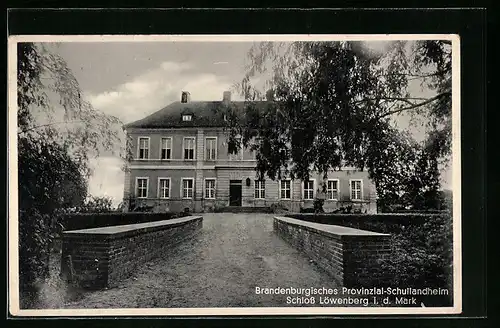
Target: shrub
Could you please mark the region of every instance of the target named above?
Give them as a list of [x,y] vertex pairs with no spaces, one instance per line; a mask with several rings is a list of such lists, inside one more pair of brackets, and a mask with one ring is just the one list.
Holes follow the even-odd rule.
[[332,213],[334,213],[349,214],[354,212],[353,209],[352,205],[348,205],[346,206],[342,206],[332,211]]
[[221,213],[225,211],[226,210],[226,206],[221,205],[217,203],[216,204],[213,209],[213,212],[216,213]]
[[154,206],[150,205],[140,205],[133,208],[132,212],[140,212],[144,213],[153,212],[154,208]]
[[324,203],[324,199],[316,198],[313,203],[314,213],[324,213],[323,207]]
[[270,213],[275,213],[277,214],[286,213],[290,210],[282,204],[278,203],[272,203],[270,207]]
[[302,208],[301,206],[300,211],[300,213],[315,213],[315,209],[313,208]]
[[19,237],[20,241],[19,248],[19,273],[20,285],[29,289],[29,286],[33,287],[37,280],[46,277],[48,273],[48,265],[49,247],[52,237],[50,226],[50,216],[42,213],[34,208],[28,211],[20,211],[19,224]]
[[80,208],[79,212],[84,213],[105,213],[114,211],[113,202],[111,198],[106,196],[102,197],[95,196],[91,196],[85,201],[84,205]]

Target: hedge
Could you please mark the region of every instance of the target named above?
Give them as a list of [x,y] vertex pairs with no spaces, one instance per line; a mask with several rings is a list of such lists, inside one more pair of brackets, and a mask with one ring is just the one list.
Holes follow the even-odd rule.
[[430,287],[435,288],[439,287],[448,289],[450,295],[441,297],[435,296],[423,296],[419,299],[427,306],[451,306],[453,286],[453,249],[452,216],[448,214],[397,213],[396,214],[291,214],[286,216],[298,219],[325,224],[346,226],[359,229],[391,234],[391,245],[392,255],[389,260],[382,262],[379,268],[373,268],[372,274],[389,274],[392,278],[391,285],[386,287],[403,287],[421,288]]
[[399,213],[357,214],[327,213],[325,214],[301,213],[299,214],[287,214],[288,217],[318,223],[336,225],[343,225],[364,230],[377,229],[373,231],[386,233],[397,232],[408,226],[422,226],[431,222],[438,224],[451,224],[451,216],[447,213],[442,213],[438,214],[432,213]]
[[75,213],[63,215],[60,222],[62,230],[74,230],[121,225],[133,224],[173,219],[184,216],[182,213],[161,213],[139,212],[129,212],[125,213],[119,212],[113,212],[109,213]]

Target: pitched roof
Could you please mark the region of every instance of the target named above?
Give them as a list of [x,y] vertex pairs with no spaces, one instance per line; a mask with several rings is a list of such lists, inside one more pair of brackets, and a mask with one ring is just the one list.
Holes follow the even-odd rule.
[[[177,101],[144,118],[125,125],[125,128],[168,128],[191,127],[224,127],[224,116],[223,112],[224,104],[222,101],[192,101],[187,103],[183,103]],[[230,105],[233,109],[240,110],[243,114],[243,109],[246,103],[243,101],[231,101]],[[181,116],[185,114],[192,114],[192,120],[188,121],[183,121]],[[267,103],[264,101],[258,103]]]

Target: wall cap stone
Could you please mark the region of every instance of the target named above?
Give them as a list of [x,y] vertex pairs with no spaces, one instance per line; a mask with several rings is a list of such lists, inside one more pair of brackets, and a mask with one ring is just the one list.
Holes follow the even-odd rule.
[[133,235],[156,231],[157,230],[169,229],[175,227],[183,225],[191,221],[202,220],[202,216],[189,216],[187,217],[158,221],[134,224],[113,226],[66,231],[62,232],[64,236],[74,236],[91,235],[96,237],[113,238],[111,239],[126,237]]
[[364,230],[341,226],[316,223],[302,220],[295,219],[287,217],[278,217],[277,215],[274,219],[285,223],[303,228],[315,232],[320,233],[324,235],[336,236],[341,238],[344,237],[374,237],[390,236],[390,234],[379,233],[370,231]]

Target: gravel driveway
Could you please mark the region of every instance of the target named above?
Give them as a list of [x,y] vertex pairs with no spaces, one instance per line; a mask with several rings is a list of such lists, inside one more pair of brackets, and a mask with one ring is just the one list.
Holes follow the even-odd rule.
[[147,263],[131,277],[123,281],[119,287],[105,290],[83,292],[72,302],[66,301],[62,307],[71,308],[145,308],[150,307],[165,308],[188,307],[261,307],[288,306],[285,295],[257,295],[255,291],[256,287],[338,287],[328,275],[309,262],[309,260],[273,233],[272,214],[228,214],[212,213],[203,215],[203,229],[196,237],[172,248],[161,257]]

